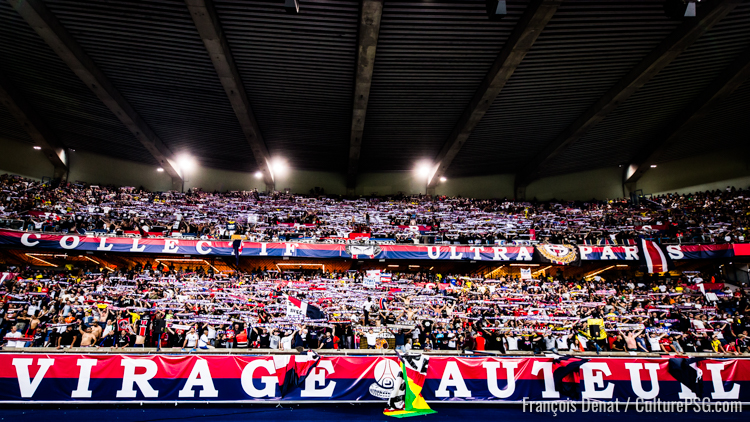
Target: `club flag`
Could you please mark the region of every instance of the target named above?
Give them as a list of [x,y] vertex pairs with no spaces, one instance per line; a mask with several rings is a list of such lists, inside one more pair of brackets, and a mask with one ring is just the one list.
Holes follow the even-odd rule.
[[555,388],[562,395],[570,398],[574,400],[580,400],[581,396],[581,392],[580,388],[581,380],[580,367],[584,364],[589,361],[589,359],[570,357],[572,356],[558,356],[552,355],[556,358],[553,361],[553,377]]
[[308,355],[301,354],[297,356],[274,357],[277,360],[288,359],[287,363],[280,370],[277,366],[277,375],[279,379],[280,393],[283,398],[304,383],[304,381],[315,369],[321,360],[319,355],[314,351],[310,351]]
[[641,239],[639,245],[639,260],[641,271],[649,273],[662,273],[670,271],[674,267],[673,263],[668,254],[664,251],[660,245],[652,241]]
[[388,401],[388,406],[384,411],[384,415],[400,418],[432,414],[437,412],[430,408],[424,399],[421,393],[426,377],[429,360],[428,356],[420,354],[401,354],[397,352],[399,357],[401,370],[398,375],[394,383],[394,387]]
[[325,314],[321,309],[302,300],[287,295],[287,316],[295,316],[295,315],[317,320],[325,318]]

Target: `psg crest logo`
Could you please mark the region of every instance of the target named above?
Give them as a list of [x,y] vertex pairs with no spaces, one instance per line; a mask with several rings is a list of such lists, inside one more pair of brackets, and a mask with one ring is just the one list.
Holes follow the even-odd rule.
[[370,394],[381,399],[387,400],[390,396],[391,392],[395,385],[397,376],[401,369],[398,363],[389,359],[384,359],[377,363],[374,369],[374,377],[376,382],[370,385],[369,390]]
[[571,245],[563,244],[544,244],[537,247],[538,252],[545,258],[554,263],[561,264],[568,264],[576,260],[577,254],[575,247]]
[[354,258],[358,256],[368,256],[372,258],[376,256],[381,253],[382,249],[379,245],[346,245],[345,251]]

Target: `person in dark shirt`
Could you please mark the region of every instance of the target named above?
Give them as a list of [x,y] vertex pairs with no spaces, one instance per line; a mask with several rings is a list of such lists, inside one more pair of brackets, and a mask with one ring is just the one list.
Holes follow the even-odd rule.
[[227,340],[226,342],[225,334],[223,332],[218,334],[215,343],[215,347],[218,349],[222,348],[226,348],[226,346]]
[[[270,334],[269,334],[267,329],[263,329],[261,330],[263,331],[258,334],[258,339],[260,347],[261,348],[269,348],[270,346]],[[255,327],[254,330],[256,330]]]
[[68,325],[65,332],[64,332],[58,337],[57,348],[60,349],[63,347],[68,346],[68,347],[72,346],[75,340],[75,336],[76,332],[73,329],[73,325]]
[[129,346],[131,341],[131,336],[127,331],[123,330],[121,330],[119,335],[117,338],[117,340],[115,348],[124,348]]
[[334,341],[331,332],[326,332],[325,336],[323,338],[322,336],[320,347],[319,345],[318,350],[322,348],[325,349],[334,349]]
[[163,314],[161,312],[157,312],[153,321],[152,327],[153,333],[153,337],[156,343],[157,351],[161,350],[162,337],[162,333],[166,330],[166,322],[163,318]]

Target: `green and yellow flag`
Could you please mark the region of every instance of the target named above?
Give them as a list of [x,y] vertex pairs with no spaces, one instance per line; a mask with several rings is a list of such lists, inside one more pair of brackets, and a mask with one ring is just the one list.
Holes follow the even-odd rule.
[[383,411],[385,415],[399,418],[431,414],[437,412],[430,408],[422,396],[421,392],[425,381],[429,357],[421,354],[409,354],[403,355],[399,354],[401,370],[395,384],[388,402],[388,408]]

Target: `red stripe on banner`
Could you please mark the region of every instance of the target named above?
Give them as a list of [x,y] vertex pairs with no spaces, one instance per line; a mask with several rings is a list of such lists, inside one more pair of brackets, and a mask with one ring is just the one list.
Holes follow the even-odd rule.
[[732,249],[732,247],[738,245],[726,244],[719,244],[717,245],[681,245],[680,248],[683,252],[720,252]]
[[735,256],[750,256],[750,244],[745,243],[747,244],[736,244],[732,245],[733,247]]
[[666,266],[658,247],[655,243],[649,241],[645,241],[646,251],[648,254],[651,261],[654,273],[661,273],[666,271]]

